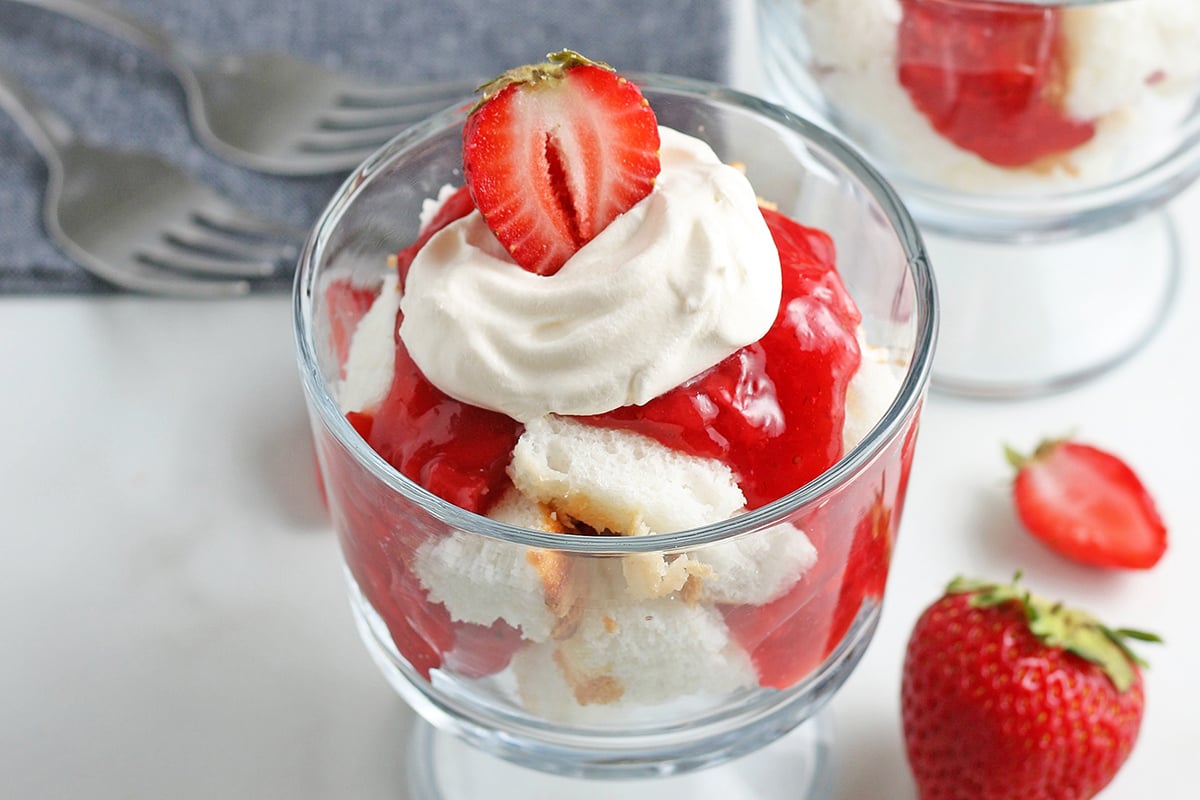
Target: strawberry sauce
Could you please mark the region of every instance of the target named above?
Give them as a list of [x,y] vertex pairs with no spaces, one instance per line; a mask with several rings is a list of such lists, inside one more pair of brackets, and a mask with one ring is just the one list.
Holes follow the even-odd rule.
[[914,104],[936,130],[959,147],[974,152],[987,161],[1005,167],[1027,166],[1083,145],[1096,134],[1093,121],[1072,119],[1063,109],[1069,72],[1059,9],[954,0],[901,0],[902,17],[898,30],[898,78]]
[[[800,225],[776,211],[762,211],[779,250],[783,271],[783,294],[778,316],[767,335],[674,389],[640,407],[626,407],[584,419],[592,424],[631,430],[653,438],[677,450],[724,461],[733,470],[751,508],[786,495],[817,476],[841,457],[845,389],[861,363],[855,331],[861,317],[836,272],[833,241],[823,232]],[[413,363],[397,334],[394,382],[375,417],[353,413],[350,420],[376,452],[405,475],[442,498],[471,511],[484,514],[510,484],[505,470],[523,426],[506,416],[453,400],[428,382]]]

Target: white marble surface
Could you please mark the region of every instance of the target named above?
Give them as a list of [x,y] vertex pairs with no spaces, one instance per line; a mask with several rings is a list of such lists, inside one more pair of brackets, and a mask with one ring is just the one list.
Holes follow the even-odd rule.
[[[402,797],[407,711],[376,672],[356,638],[346,606],[336,545],[316,495],[304,411],[293,359],[288,300],[278,297],[213,304],[127,298],[0,300],[0,528],[5,534],[0,566],[0,768],[6,798]],[[897,696],[904,641],[917,614],[955,572],[1003,578],[1019,565],[1031,586],[1086,604],[1113,622],[1156,628],[1167,640],[1147,676],[1149,703],[1140,744],[1105,798],[1139,798],[1152,787],[1159,800],[1194,798],[1189,758],[1200,749],[1195,671],[1200,661],[1189,582],[1200,568],[1200,511],[1195,501],[1196,449],[1200,442],[1195,351],[1200,338],[1200,231],[1185,225],[1187,267],[1179,300],[1162,332],[1131,362],[1078,390],[1034,401],[994,405],[933,396],[928,404],[885,612],[872,648],[832,707],[840,754],[837,800],[914,797],[901,749]],[[1001,442],[1023,446],[1068,429],[1127,456],[1155,493],[1174,536],[1167,557],[1151,572],[1119,575],[1076,567],[1044,551],[1019,530],[1008,507]],[[1199,187],[1175,204],[1179,218],[1200,218]]]

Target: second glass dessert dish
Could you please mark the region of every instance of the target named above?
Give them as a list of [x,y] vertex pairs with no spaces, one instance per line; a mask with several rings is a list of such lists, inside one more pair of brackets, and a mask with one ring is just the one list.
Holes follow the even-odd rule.
[[[651,193],[548,276],[523,273],[491,239],[463,187],[463,129],[470,101],[403,133],[351,175],[316,226],[302,257],[295,298],[297,346],[324,488],[346,562],[352,605],[364,641],[387,679],[425,721],[415,737],[410,789],[414,797],[579,796],[655,797],[684,786],[690,797],[819,797],[828,787],[828,733],[812,719],[851,672],[867,646],[877,620],[901,512],[936,332],[935,291],[920,236],[897,198],[871,167],[834,137],[773,105],[716,86],[660,76],[632,76],[662,125],[662,168]],[[737,291],[762,255],[781,281],[761,333],[646,401],[588,413],[543,412],[534,389],[483,391],[511,413],[467,403],[432,383],[437,370],[418,366],[420,326],[431,304],[449,309],[466,296],[461,314],[438,315],[434,345],[461,338],[488,355],[507,348],[473,326],[531,326],[539,388],[568,385],[578,364],[559,347],[580,335],[605,387],[639,353],[672,346],[652,314],[673,315],[666,305],[618,309],[658,290],[628,287],[626,267],[655,273],[675,253],[724,265],[682,293],[689,314]],[[456,272],[461,249],[487,253],[481,277]],[[533,300],[526,296],[576,281],[600,290]],[[497,302],[476,289],[510,279],[522,288]],[[711,202],[722,220],[674,224]],[[695,257],[727,238],[733,262]],[[487,372],[488,359],[470,352],[470,379]],[[452,272],[448,298],[430,287]],[[701,192],[690,182],[697,173],[716,182]],[[723,231],[736,216],[750,233]],[[654,257],[640,260],[614,238]],[[768,754],[782,745],[788,757],[771,762]]]
[[934,386],[973,395],[1015,398],[1069,386],[1110,369],[1150,339],[1169,310],[1181,264],[1172,221],[1161,207],[1200,175],[1200,5],[1190,0],[759,0],[757,17],[767,95],[829,124],[859,145],[896,187],[923,230],[939,271],[945,334],[934,371]]

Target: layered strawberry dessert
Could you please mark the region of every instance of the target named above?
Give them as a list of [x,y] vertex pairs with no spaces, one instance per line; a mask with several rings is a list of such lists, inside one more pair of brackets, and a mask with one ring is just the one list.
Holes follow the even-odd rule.
[[[416,240],[396,255],[381,285],[362,287],[336,280],[326,287],[343,369],[336,400],[356,432],[392,467],[433,494],[469,512],[555,537],[647,537],[719,524],[767,505],[822,475],[866,436],[894,400],[907,365],[902,357],[867,342],[860,313],[837,272],[834,241],[759,199],[745,174],[697,138],[661,125],[638,88],[607,67],[565,50],[545,63],[515,70],[488,84],[463,133],[463,185],[449,185],[427,201]],[[635,714],[639,708],[760,688],[785,689],[799,683],[839,646],[864,605],[881,598],[914,427],[858,494],[744,536],[689,549],[594,557],[405,520],[327,452],[326,480],[349,571],[403,659],[421,679],[492,680],[530,713],[561,720]]]
[[1169,152],[1200,97],[1200,5],[1192,0],[1122,0],[1082,5],[1044,6],[986,0],[798,0],[809,51],[809,70],[842,125],[855,132],[874,152],[916,177],[969,190],[1073,188],[1112,181],[1133,173]]

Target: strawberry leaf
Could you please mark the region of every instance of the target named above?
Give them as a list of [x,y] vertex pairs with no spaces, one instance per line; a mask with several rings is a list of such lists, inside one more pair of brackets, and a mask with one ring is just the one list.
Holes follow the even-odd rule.
[[1138,668],[1147,665],[1128,645],[1127,638],[1161,644],[1161,639],[1153,633],[1128,629],[1111,629],[1089,614],[1039,597],[1019,585],[1019,571],[1010,584],[1000,584],[957,578],[948,586],[947,593],[969,593],[971,605],[982,608],[998,606],[1008,603],[1019,603],[1024,612],[1029,630],[1046,646],[1068,651],[1100,667],[1120,692],[1128,690],[1136,681]]

